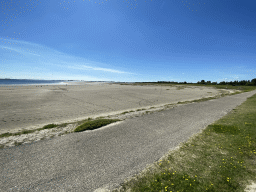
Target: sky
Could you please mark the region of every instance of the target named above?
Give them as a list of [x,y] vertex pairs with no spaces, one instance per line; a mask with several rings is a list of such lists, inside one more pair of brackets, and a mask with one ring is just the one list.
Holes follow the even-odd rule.
[[0,0],[0,78],[25,79],[68,80],[137,82],[170,81],[195,83],[202,80],[215,82],[241,80],[250,80],[256,77],[256,0],[119,0],[15,0]]

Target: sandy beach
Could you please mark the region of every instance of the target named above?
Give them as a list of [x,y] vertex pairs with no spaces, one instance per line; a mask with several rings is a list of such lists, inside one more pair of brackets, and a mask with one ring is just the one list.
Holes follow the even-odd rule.
[[105,83],[93,83],[81,82],[73,83],[71,82],[66,85],[38,85],[16,86],[0,86],[0,133],[12,132],[17,132],[23,129],[35,129],[51,123],[67,123],[85,119],[89,117],[106,116],[110,114],[120,113],[126,111],[157,106],[191,100],[214,96],[220,94],[220,90],[212,88],[187,86],[186,88],[180,89],[175,86],[142,86],[124,85]]

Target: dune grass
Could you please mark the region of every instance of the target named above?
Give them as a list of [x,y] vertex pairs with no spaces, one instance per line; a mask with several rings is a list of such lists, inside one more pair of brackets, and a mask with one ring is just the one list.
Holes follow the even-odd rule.
[[74,131],[75,132],[79,132],[87,130],[91,130],[96,129],[109,124],[114,122],[121,121],[118,119],[97,119],[95,120],[90,120],[77,127]]
[[217,121],[210,125],[200,133],[193,136],[186,142],[180,144],[179,148],[170,152],[163,158],[149,167],[139,174],[123,182],[122,187],[113,191],[114,192],[118,191],[155,192],[163,192],[167,191],[178,192],[197,192],[201,191],[222,192],[242,192],[252,181],[256,182],[256,94],[246,100],[244,103],[237,107],[225,116]]

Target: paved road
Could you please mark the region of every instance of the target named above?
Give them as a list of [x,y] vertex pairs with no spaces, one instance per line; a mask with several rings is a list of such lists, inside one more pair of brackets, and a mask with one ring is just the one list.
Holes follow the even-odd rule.
[[200,130],[222,117],[249,97],[256,93],[255,91],[203,102],[181,105],[169,110],[158,112],[140,117],[126,120],[118,124],[96,130],[70,134],[61,137],[57,137],[50,140],[44,140],[29,144],[0,150],[0,191],[75,191],[92,192],[99,188],[103,188],[107,186],[112,189],[120,183],[126,178],[143,170],[147,164],[151,164],[163,156],[169,151],[188,139],[192,134],[200,132]]

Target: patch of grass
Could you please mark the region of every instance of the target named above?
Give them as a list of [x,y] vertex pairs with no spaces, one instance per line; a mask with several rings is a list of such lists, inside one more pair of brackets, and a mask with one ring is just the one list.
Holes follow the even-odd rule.
[[236,135],[240,133],[240,129],[237,127],[230,125],[220,125],[214,124],[216,125],[209,125],[208,128],[213,130],[214,132],[219,133],[231,134]]
[[9,132],[1,134],[0,137],[0,138],[5,137],[15,136],[19,135],[32,133],[38,131],[46,129],[50,129],[55,127],[59,127],[60,125],[60,127],[65,126],[68,124],[66,123],[64,124],[59,125],[53,124],[49,124],[44,126],[44,127],[36,129],[28,130],[23,130],[19,132],[15,133],[9,133]]
[[176,89],[177,90],[185,89],[187,87],[185,86],[177,86]]
[[65,127],[69,124],[68,123],[65,123],[58,125],[58,127]]
[[8,133],[4,133],[0,135],[0,139],[2,137],[8,137],[14,135],[12,133],[6,132]]
[[206,84],[206,85],[194,83],[190,83],[186,85],[182,85],[170,83],[163,83],[157,82],[145,83],[141,82],[141,83],[123,84],[126,85],[140,85],[140,86],[144,85],[148,85],[163,86],[176,86],[177,89],[185,89],[183,88],[191,86],[204,87],[212,87],[218,89],[228,89],[239,90],[243,92],[246,92],[251,91],[256,89],[256,86],[241,86],[223,85],[216,85]]
[[193,102],[191,101],[185,101],[181,102],[176,103],[178,104],[185,104]]
[[[105,117],[103,116],[99,116],[101,117],[97,117],[96,119],[103,119]],[[91,118],[88,118],[88,121],[90,119],[91,121]]]
[[256,96],[255,94],[234,110],[212,124],[208,126],[200,133],[194,135],[186,142],[180,144],[179,148],[171,151],[163,158],[159,161],[131,179],[124,181],[120,190],[113,190],[113,192],[120,191],[140,192],[141,191],[149,192],[160,191],[182,191],[197,192],[201,191],[224,192],[230,191],[235,192],[243,192],[247,185],[252,184],[248,181],[256,181]]
[[41,129],[48,129],[53,128],[59,126],[55,124],[49,124],[42,127],[44,128]]
[[77,127],[74,131],[75,132],[79,132],[87,130],[93,130],[109,124],[114,122],[121,121],[118,119],[96,119],[98,120],[94,120],[86,122],[83,124]]
[[126,112],[122,112],[121,115],[122,115],[130,112],[128,111],[124,111]]

